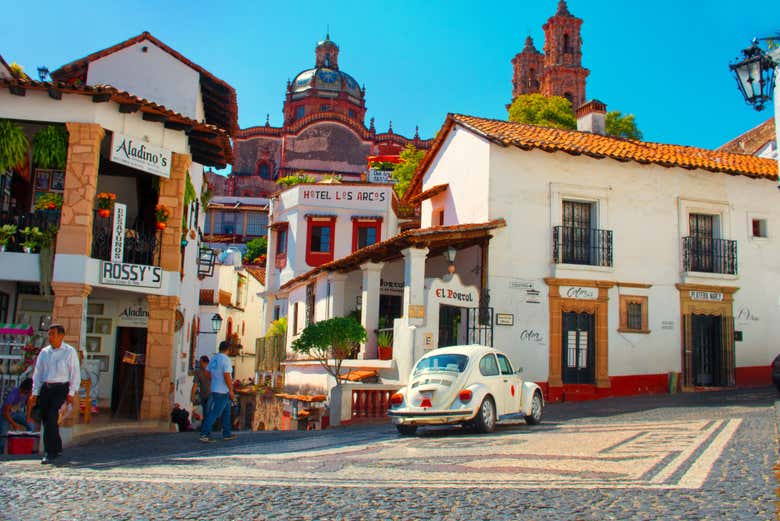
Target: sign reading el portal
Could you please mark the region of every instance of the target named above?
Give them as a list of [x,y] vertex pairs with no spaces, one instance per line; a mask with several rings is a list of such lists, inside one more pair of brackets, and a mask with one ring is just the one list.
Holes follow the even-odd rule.
[[166,178],[170,177],[171,150],[149,144],[140,139],[115,132],[113,136],[110,156],[110,160],[142,171]]

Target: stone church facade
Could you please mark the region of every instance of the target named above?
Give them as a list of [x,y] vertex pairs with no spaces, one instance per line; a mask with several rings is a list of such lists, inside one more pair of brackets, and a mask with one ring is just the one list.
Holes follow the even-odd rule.
[[339,46],[328,37],[315,46],[315,67],[299,72],[287,85],[283,110],[284,124],[280,127],[270,126],[267,119],[266,124],[238,130],[233,138],[234,158],[232,173],[226,177],[210,173],[209,182],[215,195],[266,197],[277,190],[276,182],[279,178],[300,173],[311,175],[318,179],[331,174],[339,175],[343,181],[359,181],[367,168],[368,157],[376,155],[398,155],[408,143],[426,151],[433,141],[421,139],[416,131],[412,138],[394,133],[391,123],[386,132],[377,132],[372,118],[367,127],[364,122],[366,110],[365,99],[366,90],[349,74],[339,68]]

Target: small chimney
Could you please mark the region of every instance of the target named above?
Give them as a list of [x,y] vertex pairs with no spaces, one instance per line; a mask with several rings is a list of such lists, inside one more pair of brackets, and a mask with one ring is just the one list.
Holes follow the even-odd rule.
[[577,130],[602,135],[606,135],[605,126],[606,106],[603,102],[594,99],[582,105],[576,109],[577,125]]

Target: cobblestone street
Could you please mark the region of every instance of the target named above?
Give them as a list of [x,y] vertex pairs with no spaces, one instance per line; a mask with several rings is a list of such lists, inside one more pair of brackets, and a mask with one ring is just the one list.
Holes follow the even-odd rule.
[[422,429],[417,437],[401,438],[389,424],[310,432],[273,432],[241,433],[236,441],[200,444],[195,433],[155,435],[107,441],[69,449],[58,467],[42,466],[36,458],[9,458],[0,461],[0,492],[5,499],[3,517],[11,520],[208,519],[415,519],[600,520],[604,519],[775,520],[775,482],[771,467],[777,462],[777,420],[774,389],[653,396],[549,405],[542,425],[533,428],[522,423],[500,427],[492,435],[477,435],[457,428]]

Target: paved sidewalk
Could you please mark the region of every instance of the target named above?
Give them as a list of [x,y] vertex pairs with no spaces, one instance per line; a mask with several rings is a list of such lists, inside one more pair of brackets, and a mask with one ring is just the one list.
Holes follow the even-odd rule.
[[10,519],[100,519],[423,519],[600,520],[604,519],[775,520],[775,481],[771,468],[778,460],[776,390],[763,389],[691,394],[650,396],[548,405],[542,425],[533,427],[521,423],[500,427],[493,435],[476,435],[458,428],[423,429],[417,438],[400,438],[390,423],[322,431],[239,433],[239,439],[207,445],[197,442],[197,433],[153,434],[99,442],[67,450],[65,464],[54,469],[25,458],[0,459],[0,492],[11,506],[2,513]]

